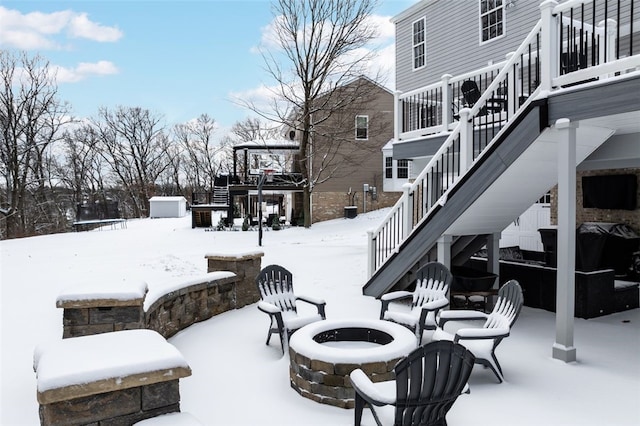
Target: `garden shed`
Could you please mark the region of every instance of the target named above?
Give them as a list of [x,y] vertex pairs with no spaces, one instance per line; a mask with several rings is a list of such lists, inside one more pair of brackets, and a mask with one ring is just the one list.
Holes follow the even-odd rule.
[[186,204],[187,202],[185,198],[181,196],[154,196],[149,199],[150,205],[150,218],[158,218],[181,217],[186,216]]

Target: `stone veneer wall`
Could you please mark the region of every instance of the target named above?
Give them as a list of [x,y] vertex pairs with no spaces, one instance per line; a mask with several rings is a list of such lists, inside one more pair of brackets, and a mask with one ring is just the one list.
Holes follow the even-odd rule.
[[132,425],[142,420],[180,411],[179,379],[174,380],[76,398],[72,398],[47,404],[41,404],[39,410],[41,425],[49,426],[68,425],[110,426],[121,425]]
[[122,330],[148,328],[156,331],[166,338],[191,325],[232,309],[237,309],[258,301],[260,296],[254,281],[261,268],[262,251],[238,255],[218,254],[207,254],[207,272],[229,271],[229,274],[209,274],[198,280],[193,280],[177,290],[169,292],[161,296],[144,310],[145,297],[128,300],[94,299],[65,300],[57,303],[58,308],[64,308],[63,319],[63,338],[75,337]]
[[210,318],[215,315],[231,310],[235,308],[235,289],[242,284],[233,273],[225,277],[213,277],[166,294],[161,297],[148,307],[146,314],[146,328],[154,330],[167,339],[193,324]]
[[[349,206],[351,203],[348,195],[343,192],[313,192],[313,223],[335,219],[344,218],[344,207]],[[367,212],[387,207],[391,207],[395,204],[402,194],[398,192],[380,192],[378,194],[377,200],[373,201],[370,195],[367,196]],[[362,192],[359,192],[355,204],[358,208],[358,213],[363,213],[364,207],[362,197]]]
[[135,298],[128,300],[101,299],[59,301],[56,304],[58,308],[63,308],[63,338],[76,337],[117,331],[146,328],[145,315],[143,307],[144,298]]
[[[626,210],[613,210],[590,208],[584,208],[582,203],[583,199],[582,188],[582,176],[592,176],[622,174],[636,174],[640,183],[640,169],[636,168],[628,168],[626,169],[604,170],[582,171],[578,172],[576,177],[577,181],[576,194],[576,225],[586,222],[598,222],[623,223],[631,227],[638,233],[640,233],[640,201],[638,203],[638,208],[632,211]],[[557,186],[551,190],[552,201],[551,202],[551,224],[557,224],[557,211],[558,205],[557,190]],[[638,184],[638,189],[637,200],[640,200],[640,186]]]
[[[151,328],[167,339],[190,325],[226,311],[239,308],[256,302],[261,298],[254,280],[261,268],[262,251],[238,255],[206,254],[208,274],[203,278],[187,282],[184,286],[160,296],[145,311],[144,304],[147,293],[140,297],[133,297],[129,300],[110,298],[97,299],[90,293],[58,301],[57,306],[63,309],[63,338],[77,337],[131,329]],[[179,378],[188,374],[182,374],[173,379],[168,376],[161,382],[123,389],[111,389],[88,396],[76,395],[71,391],[62,398],[52,401],[40,401],[41,397],[39,393],[41,425],[62,425],[79,424],[95,426],[112,425],[131,425],[141,420],[180,411]]]
[[373,382],[389,381],[395,379],[394,367],[401,358],[394,359],[390,361],[381,361],[358,364],[346,363],[333,363],[312,359],[298,353],[293,349],[289,347],[290,363],[289,375],[291,387],[304,397],[320,403],[348,409],[355,407],[355,393],[349,377],[352,371],[356,369],[362,369]]

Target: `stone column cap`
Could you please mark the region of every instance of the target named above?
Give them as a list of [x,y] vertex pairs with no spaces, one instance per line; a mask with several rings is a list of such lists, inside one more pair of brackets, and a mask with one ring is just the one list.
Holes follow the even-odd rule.
[[205,254],[205,259],[222,260],[228,261],[231,260],[243,260],[257,258],[265,256],[263,251],[249,251],[251,252],[229,253],[222,253],[214,252]]
[[155,331],[142,329],[143,330],[129,330],[71,338],[39,345],[34,352],[34,368],[37,378],[38,402],[43,405],[55,402],[174,380],[191,375],[191,369],[180,352]]
[[63,290],[57,297],[56,304],[57,308],[80,308],[103,307],[130,306],[141,306],[148,290],[147,284],[142,281],[134,281],[122,280],[121,281],[107,282],[101,281],[97,283],[94,282],[74,285]]

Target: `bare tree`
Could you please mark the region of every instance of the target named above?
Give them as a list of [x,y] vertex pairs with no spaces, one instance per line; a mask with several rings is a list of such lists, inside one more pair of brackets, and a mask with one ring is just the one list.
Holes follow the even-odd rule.
[[106,201],[109,182],[105,181],[108,170],[108,165],[98,151],[98,135],[91,125],[85,124],[79,127],[64,133],[63,140],[63,156],[64,162],[60,164],[57,174],[66,187],[72,192],[72,202],[74,206],[85,201],[93,202],[98,201]]
[[276,99],[268,113],[249,101],[247,106],[267,118],[295,130],[299,136],[300,147],[299,170],[304,180],[303,210],[305,227],[311,226],[310,205],[310,196],[315,181],[320,180],[332,170],[330,162],[333,153],[327,156],[322,168],[311,169],[313,159],[312,136],[313,130],[342,108],[361,98],[365,93],[354,91],[341,93],[349,96],[340,98],[332,95],[335,90],[364,73],[372,52],[364,48],[376,37],[376,30],[367,19],[378,4],[376,0],[276,0],[273,6],[275,38],[284,55],[285,66],[281,64],[281,55],[274,51],[263,53],[267,71],[277,83]]
[[136,217],[142,217],[148,214],[149,198],[155,194],[155,184],[158,177],[168,166],[167,152],[168,140],[161,125],[161,118],[148,110],[137,107],[124,107],[120,106],[113,111],[103,107],[99,111],[99,120],[93,120],[93,125],[99,140],[99,152],[111,166],[112,171],[128,196],[131,206],[132,215]]
[[[32,234],[38,226],[38,218],[42,212],[41,207],[46,206],[45,175],[44,163],[48,148],[58,138],[60,127],[70,120],[67,106],[58,101],[55,76],[50,70],[48,61],[39,56],[29,57],[26,53],[16,54],[0,50],[0,125],[1,129],[0,142],[0,155],[2,174],[4,181],[0,210],[6,224],[6,236],[10,238]],[[46,222],[49,214],[43,214]]]
[[185,153],[184,169],[191,187],[195,190],[204,191],[209,191],[213,190],[215,176],[220,173],[220,166],[219,155],[222,150],[222,146],[214,140],[214,137],[217,125],[214,119],[206,114],[202,114],[196,120],[183,124],[176,125],[173,130],[174,137],[182,147]]

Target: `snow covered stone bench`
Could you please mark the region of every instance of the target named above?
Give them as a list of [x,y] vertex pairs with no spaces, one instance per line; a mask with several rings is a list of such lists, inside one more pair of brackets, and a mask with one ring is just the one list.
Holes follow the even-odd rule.
[[126,330],[102,334],[64,339],[38,346],[34,353],[34,367],[37,377],[37,398],[40,405],[40,420],[42,425],[119,424],[117,425],[131,425],[139,421],[160,415],[180,411],[179,378],[191,376],[191,370],[180,352],[155,331],[147,330]]

